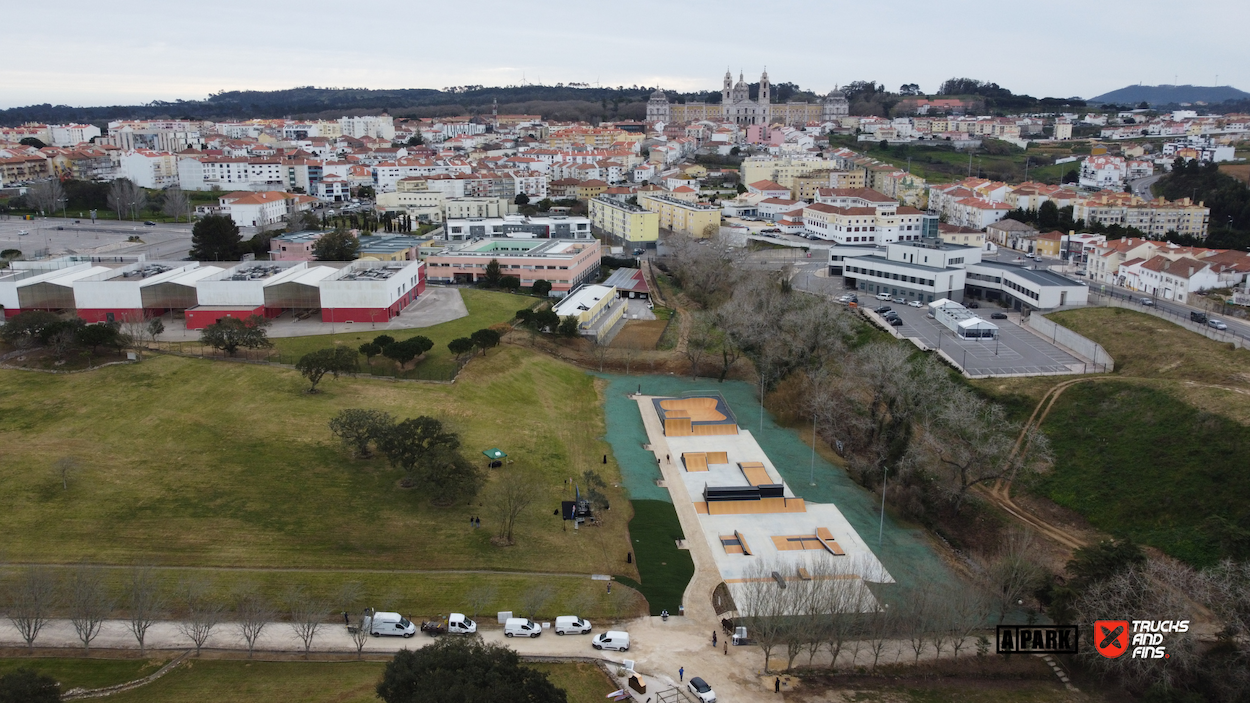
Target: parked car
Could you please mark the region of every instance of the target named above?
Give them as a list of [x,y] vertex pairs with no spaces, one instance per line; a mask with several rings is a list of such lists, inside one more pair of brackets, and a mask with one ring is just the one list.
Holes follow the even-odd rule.
[[886,318],[887,325],[896,326],[901,326],[903,323],[901,319],[896,316]]
[[980,307],[979,304],[980,303],[972,302],[966,306],[970,309],[977,309]]
[[1154,307],[1155,305],[1154,301],[1151,298],[1143,297],[1139,299],[1141,305],[1149,307]]
[[908,307],[919,308],[923,308],[925,304],[919,300],[912,300],[907,303]]
[[586,634],[591,631],[592,627],[590,622],[577,616],[558,616],[555,622],[554,629],[556,635],[575,634]]
[[597,650],[605,650],[628,651],[630,646],[630,637],[628,633],[623,631],[609,631],[596,636],[592,641],[592,647]]
[[892,307],[887,305],[883,305],[885,306],[880,306],[874,309],[874,313],[875,312],[879,314],[883,314],[892,311]]
[[688,689],[694,694],[696,698],[704,703],[716,703],[717,700],[714,692],[708,684],[700,677],[692,677],[688,683]]
[[1206,324],[1208,321],[1207,313],[1195,311],[1190,311],[1189,316],[1191,321],[1201,324]]
[[1227,324],[1220,320],[1216,319],[1210,319],[1206,322],[1208,326],[1221,331],[1228,329]]
[[364,618],[363,627],[369,634],[375,637],[382,636],[401,636],[407,639],[416,633],[416,626],[397,612],[375,612]]
[[896,304],[906,304],[907,301],[905,297],[898,296],[900,297],[895,297],[891,300]]
[[890,301],[892,296],[888,293],[878,293],[876,296],[877,300]]
[[1003,312],[995,312],[991,314],[991,319],[1008,319],[1008,315]]
[[145,221],[143,224],[146,226],[156,226],[156,223],[153,221]]
[[17,234],[19,236],[24,236],[29,235],[29,231],[25,230],[19,230]]
[[541,625],[527,618],[508,618],[505,622],[504,633],[506,637],[511,638],[515,636],[534,638],[542,635],[542,629]]
[[633,254],[636,256],[640,256],[644,254],[645,250],[641,248],[640,248],[633,250]]

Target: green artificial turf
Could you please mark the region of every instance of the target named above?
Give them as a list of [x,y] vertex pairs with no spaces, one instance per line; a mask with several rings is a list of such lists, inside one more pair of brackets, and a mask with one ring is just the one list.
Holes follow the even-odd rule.
[[630,535],[641,580],[635,585],[628,579],[617,579],[637,588],[646,597],[652,615],[659,615],[663,609],[675,614],[682,603],[684,592],[694,574],[694,565],[688,551],[676,548],[676,540],[685,538],[675,509],[671,503],[657,500],[634,500],[632,504],[635,515],[630,523]]

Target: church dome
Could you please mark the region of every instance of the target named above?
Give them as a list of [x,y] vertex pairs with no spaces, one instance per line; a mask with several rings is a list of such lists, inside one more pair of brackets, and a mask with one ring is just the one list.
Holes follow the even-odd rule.
[[666,95],[661,88],[658,88],[651,94],[650,99],[653,100],[660,101],[662,100],[666,101],[667,99]]

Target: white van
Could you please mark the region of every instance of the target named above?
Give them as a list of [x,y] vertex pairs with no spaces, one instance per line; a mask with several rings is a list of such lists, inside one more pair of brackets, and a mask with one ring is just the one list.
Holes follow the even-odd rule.
[[540,636],[542,632],[541,625],[527,618],[508,618],[505,623],[504,633],[506,637],[522,636],[531,638]]
[[477,630],[477,626],[475,622],[460,613],[451,613],[448,618],[447,627],[447,632],[454,634],[474,634]]
[[416,626],[397,612],[375,612],[370,616],[365,616],[363,624],[365,629],[373,636],[401,636],[407,638],[413,636],[416,631]]
[[592,641],[592,647],[598,650],[605,650],[628,651],[630,646],[630,638],[628,633],[623,631],[609,631],[596,636]]
[[558,635],[573,634],[586,634],[590,632],[592,627],[590,622],[577,616],[560,616],[556,618],[555,627],[555,632]]

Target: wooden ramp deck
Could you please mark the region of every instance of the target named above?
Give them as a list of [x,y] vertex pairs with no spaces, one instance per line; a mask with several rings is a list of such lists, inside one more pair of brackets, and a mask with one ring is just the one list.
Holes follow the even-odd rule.
[[836,556],[844,556],[845,552],[841,548],[836,541],[828,528],[822,527],[818,527],[816,533],[817,538],[821,541],[822,546],[832,554]]
[[740,462],[739,467],[750,486],[773,485],[776,483],[768,474],[763,464],[759,462]]
[[693,452],[691,453],[683,453],[682,457],[684,462],[686,471],[691,472],[704,472],[708,471],[708,464],[706,453]]

